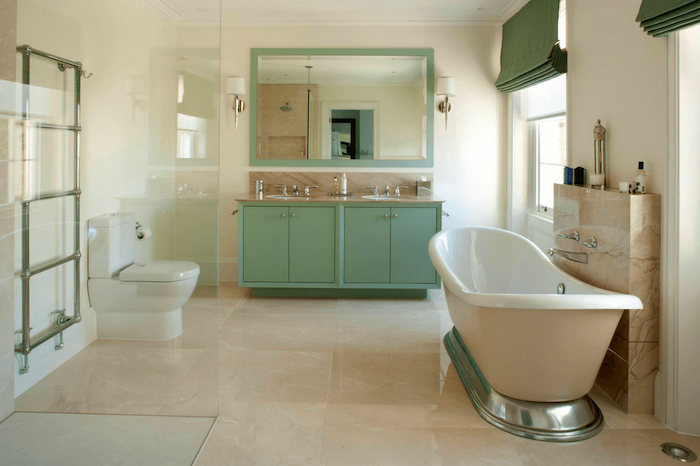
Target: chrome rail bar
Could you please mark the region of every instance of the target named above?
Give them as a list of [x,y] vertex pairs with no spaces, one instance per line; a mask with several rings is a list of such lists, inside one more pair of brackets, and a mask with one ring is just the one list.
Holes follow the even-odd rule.
[[[20,374],[26,374],[29,369],[28,359],[31,351],[57,335],[60,336],[61,344],[55,346],[56,351],[62,349],[63,331],[82,320],[80,292],[81,279],[80,268],[81,257],[80,248],[80,162],[81,124],[81,93],[82,63],[65,59],[49,53],[34,49],[28,45],[17,46],[17,52],[22,53],[22,79],[23,87],[22,116],[25,123],[23,157],[25,163],[30,160],[28,127],[34,124],[30,120],[30,56],[36,55],[58,62],[61,72],[69,67],[74,69],[74,125],[57,125],[46,123],[37,123],[33,125],[42,128],[71,131],[75,134],[74,155],[75,168],[74,177],[74,189],[70,191],[37,196],[36,198],[22,201],[22,271],[20,275],[22,279],[22,341],[14,350],[24,356],[24,362],[19,371]],[[32,269],[30,267],[30,204],[37,201],[65,197],[74,196],[74,253],[67,257],[62,258]],[[74,262],[74,309],[73,316],[69,318],[62,315],[57,322],[57,326],[32,342],[30,322],[30,279],[35,275],[67,263]],[[25,189],[29,186],[25,179]],[[27,179],[28,169],[24,171]]]

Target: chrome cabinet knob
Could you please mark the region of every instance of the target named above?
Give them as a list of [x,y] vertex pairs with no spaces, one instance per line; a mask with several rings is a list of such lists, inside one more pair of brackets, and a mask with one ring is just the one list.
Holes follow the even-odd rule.
[[398,218],[398,214],[394,214],[394,218]]
[[388,215],[386,213],[384,216],[385,219],[388,219]]
[[284,218],[286,217],[286,214],[282,213],[284,214],[281,214],[281,217]]
[[292,216],[291,214],[292,218],[295,218],[296,214],[292,214]]

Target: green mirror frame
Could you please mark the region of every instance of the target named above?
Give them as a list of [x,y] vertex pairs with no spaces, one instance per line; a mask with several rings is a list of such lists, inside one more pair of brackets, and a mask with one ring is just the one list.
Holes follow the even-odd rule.
[[[249,114],[250,122],[250,166],[309,167],[434,167],[434,107],[435,97],[434,74],[434,50],[430,48],[422,49],[354,49],[332,48],[251,48]],[[426,158],[422,160],[323,160],[318,159],[306,160],[257,159],[257,101],[258,57],[267,55],[314,55],[377,56],[415,56],[427,58],[426,126]]]

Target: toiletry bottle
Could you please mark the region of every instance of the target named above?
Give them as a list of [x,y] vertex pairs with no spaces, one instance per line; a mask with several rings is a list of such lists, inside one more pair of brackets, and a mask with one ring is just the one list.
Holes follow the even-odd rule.
[[338,178],[336,177],[334,177],[331,193],[334,195],[338,195],[339,193],[339,187]]
[[644,168],[644,162],[640,161],[638,167],[636,175],[636,180],[634,192],[637,194],[642,194],[646,193],[646,176]]
[[347,195],[347,180],[346,175],[347,174],[343,173],[341,178],[340,187],[340,194],[343,195]]

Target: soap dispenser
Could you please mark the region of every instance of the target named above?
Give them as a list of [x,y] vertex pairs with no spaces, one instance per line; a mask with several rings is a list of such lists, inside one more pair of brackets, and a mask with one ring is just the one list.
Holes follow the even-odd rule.
[[640,161],[638,165],[638,169],[636,175],[636,179],[634,191],[637,194],[642,194],[646,193],[646,174],[644,168],[644,162]]
[[336,177],[334,177],[333,182],[331,193],[331,194],[336,195],[338,195],[340,190],[339,187],[338,178]]
[[347,174],[343,173],[341,178],[340,187],[340,194],[342,195],[346,195],[348,194],[347,189],[347,180],[346,175]]

